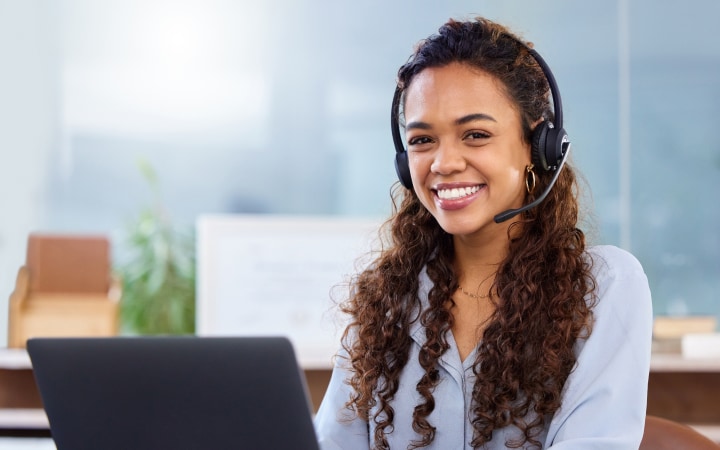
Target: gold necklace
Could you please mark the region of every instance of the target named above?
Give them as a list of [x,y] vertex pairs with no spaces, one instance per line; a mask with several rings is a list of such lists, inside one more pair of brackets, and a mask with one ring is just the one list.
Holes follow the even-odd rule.
[[459,288],[461,291],[461,292],[470,297],[476,299],[485,299],[490,297],[490,295],[488,294],[484,295],[474,294],[467,291],[461,286],[459,286]]

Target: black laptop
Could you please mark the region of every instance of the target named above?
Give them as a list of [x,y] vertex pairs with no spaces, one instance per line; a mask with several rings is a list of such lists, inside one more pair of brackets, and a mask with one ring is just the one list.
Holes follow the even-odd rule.
[[283,337],[112,337],[108,338],[33,338],[26,343],[35,377],[50,424],[51,433],[58,450],[170,450],[247,449],[256,450],[319,449],[312,423],[311,407],[303,374],[299,367],[290,341]]

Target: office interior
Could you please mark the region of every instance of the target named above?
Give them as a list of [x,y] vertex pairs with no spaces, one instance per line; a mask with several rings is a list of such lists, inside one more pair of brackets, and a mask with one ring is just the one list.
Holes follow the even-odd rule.
[[[608,2],[451,0],[337,2],[277,0],[265,2],[218,0],[105,0],[0,0],[0,212],[0,311],[8,311],[19,268],[25,264],[30,233],[107,236],[114,269],[124,267],[133,260],[132,229],[145,210],[160,211],[173,227],[197,242],[201,217],[317,218],[363,222],[380,221],[390,213],[390,190],[396,180],[388,119],[396,72],[419,39],[434,32],[446,19],[482,15],[505,24],[535,44],[554,72],[562,95],[566,128],[573,143],[572,161],[584,176],[584,226],[592,243],[610,243],[630,251],[642,262],[651,286],[655,318],[671,330],[682,319],[691,319],[670,344],[658,342],[650,380],[649,411],[691,424],[720,443],[720,356],[711,339],[694,359],[682,357],[682,335],[702,332],[717,338],[720,283],[720,149],[715,134],[720,111],[720,46],[715,35],[720,4],[711,0],[617,0]],[[316,406],[330,371],[315,362],[305,370]],[[51,448],[47,438],[9,437],[18,448]],[[0,314],[0,347],[7,346],[8,315]],[[234,262],[226,260],[219,270],[232,271]],[[223,332],[243,334],[241,327]]]

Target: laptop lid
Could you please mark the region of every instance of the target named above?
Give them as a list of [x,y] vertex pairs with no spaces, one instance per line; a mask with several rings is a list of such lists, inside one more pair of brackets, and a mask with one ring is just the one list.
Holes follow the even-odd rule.
[[290,341],[283,337],[192,337],[35,338],[28,340],[27,346],[36,380],[49,421],[52,435],[58,450],[71,450],[248,449],[318,449],[304,377],[299,367]]

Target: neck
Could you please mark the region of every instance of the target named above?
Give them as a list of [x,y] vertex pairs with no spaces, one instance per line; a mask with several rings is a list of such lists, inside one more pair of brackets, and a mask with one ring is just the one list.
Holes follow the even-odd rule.
[[454,236],[455,268],[458,274],[460,283],[465,289],[474,290],[480,283],[485,284],[485,280],[494,280],[494,276],[500,265],[507,256],[509,249],[509,241],[506,227],[498,227],[502,228],[496,233],[479,236]]

